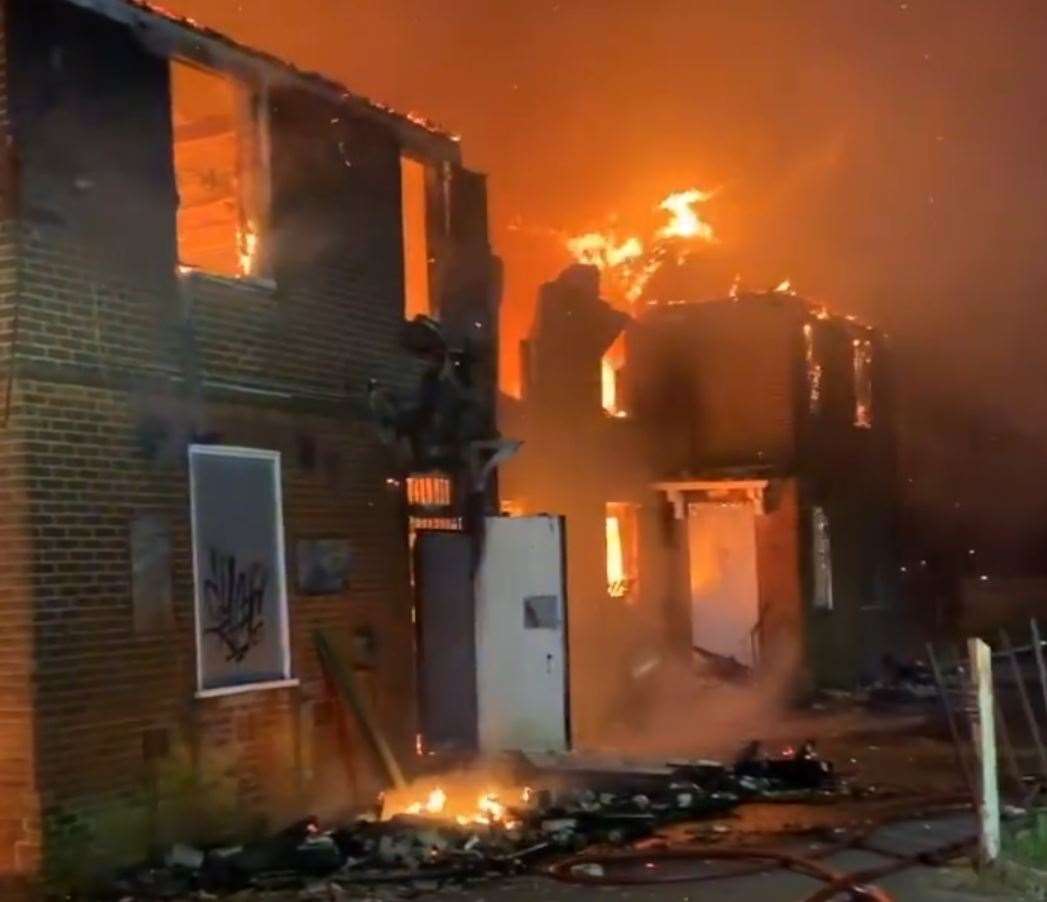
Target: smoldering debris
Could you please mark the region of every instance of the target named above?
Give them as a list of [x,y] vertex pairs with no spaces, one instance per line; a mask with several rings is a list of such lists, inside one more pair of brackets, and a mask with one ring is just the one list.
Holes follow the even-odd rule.
[[754,740],[729,764],[707,760],[680,760],[641,766],[627,762],[571,756],[515,756],[512,789],[486,792],[478,799],[476,813],[452,815],[444,790],[431,788],[436,776],[416,785],[420,801],[390,815],[381,799],[375,811],[347,823],[322,825],[315,816],[301,820],[266,838],[238,846],[199,849],[186,844],[176,844],[160,860],[123,872],[110,886],[115,895],[149,899],[201,894],[220,895],[250,890],[306,889],[318,883],[342,888],[397,887],[421,891],[516,875],[555,858],[596,846],[626,846],[672,824],[722,818],[747,801],[848,798],[852,790],[838,779],[831,764],[821,759],[810,741],[771,756]]

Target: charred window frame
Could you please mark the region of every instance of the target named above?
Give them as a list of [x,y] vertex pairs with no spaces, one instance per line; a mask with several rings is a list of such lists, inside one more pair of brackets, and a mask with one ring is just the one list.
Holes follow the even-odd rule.
[[272,278],[269,239],[271,195],[271,159],[268,87],[239,74],[202,64],[184,55],[170,57],[173,160],[178,195],[177,228],[179,271],[181,275],[201,274],[212,277],[270,283]]
[[815,328],[813,323],[804,323],[803,330],[804,353],[808,411],[812,415],[818,415],[822,408],[822,384],[823,372],[818,353]]
[[816,610],[828,612],[834,610],[830,522],[826,510],[820,506],[814,506],[811,511],[811,549],[812,571],[812,607]]
[[859,428],[871,429],[873,425],[873,391],[872,380],[873,358],[873,347],[870,339],[854,339],[852,344],[853,354],[854,398],[855,402],[854,415],[854,425]]

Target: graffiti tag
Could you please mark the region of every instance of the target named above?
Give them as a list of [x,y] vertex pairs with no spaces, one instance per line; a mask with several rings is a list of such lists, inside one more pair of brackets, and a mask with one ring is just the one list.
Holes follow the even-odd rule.
[[227,661],[242,662],[251,650],[261,642],[264,625],[263,605],[270,574],[264,564],[254,563],[244,568],[238,567],[236,556],[224,554],[212,548],[209,553],[209,577],[203,583],[204,598],[209,626],[204,630],[205,634],[214,635],[223,644]]

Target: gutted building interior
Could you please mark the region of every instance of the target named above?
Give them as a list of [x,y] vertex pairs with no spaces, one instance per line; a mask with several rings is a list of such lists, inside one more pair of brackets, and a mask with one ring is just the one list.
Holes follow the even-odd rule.
[[677,659],[701,664],[730,662],[779,674],[799,690],[815,685],[847,686],[876,671],[887,638],[896,571],[895,526],[895,465],[888,349],[877,331],[820,309],[785,291],[648,306],[632,319],[599,298],[597,269],[575,265],[542,289],[534,328],[524,347],[523,399],[503,399],[504,427],[526,440],[519,457],[507,466],[501,484],[504,503],[525,511],[557,510],[567,515],[573,690],[581,740],[597,742],[646,662]]

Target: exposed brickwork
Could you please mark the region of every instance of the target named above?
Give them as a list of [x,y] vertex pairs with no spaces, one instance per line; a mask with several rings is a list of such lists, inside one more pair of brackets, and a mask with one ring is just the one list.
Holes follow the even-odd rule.
[[20,417],[23,404],[21,393],[11,379],[11,363],[17,328],[17,298],[16,225],[11,219],[14,203],[13,183],[14,163],[11,146],[7,75],[6,3],[0,3],[0,416],[0,646],[0,892],[7,892],[7,882],[12,876],[35,871],[40,857],[41,828],[34,770],[35,735],[33,717],[33,653],[31,547],[28,527],[27,443]]
[[[378,785],[375,763],[352,721],[344,723],[314,654],[313,631],[323,629],[353,658],[357,676],[396,748],[409,755],[414,734],[413,635],[402,488],[387,483],[392,463],[366,416],[365,387],[372,376],[401,391],[413,386],[413,368],[399,347],[403,297],[397,130],[359,122],[335,105],[284,88],[274,100],[274,285],[252,285],[175,273],[175,205],[164,63],[143,50],[123,27],[55,0],[10,0],[17,11],[17,151],[26,164],[18,183],[27,203],[19,224],[0,227],[0,379],[13,372],[10,412],[0,392],[0,787],[8,789],[0,816],[0,872],[35,866],[42,837],[46,871],[66,878],[84,864],[138,857],[150,842],[190,838],[217,818],[245,830],[254,816],[277,818],[370,802]],[[293,674],[300,686],[197,700],[187,446],[204,435],[207,441],[281,451]],[[164,632],[136,634],[132,609],[129,527],[143,512],[167,518],[173,537],[173,626]],[[294,548],[301,538],[344,538],[354,554],[349,589],[333,596],[300,596],[295,585]],[[484,218],[475,219],[445,251],[480,272],[488,269]],[[337,117],[355,156],[351,174],[331,138],[331,122]],[[116,70],[143,73],[126,92],[108,79]],[[373,650],[358,652],[357,632],[373,637]],[[314,158],[303,168],[299,156],[315,146]]]
[[33,664],[34,649],[32,548],[30,531],[29,490],[27,470],[28,444],[20,416],[24,404],[20,389],[16,384],[0,404],[0,600],[0,734],[0,792],[3,796],[0,811],[0,877],[34,868],[40,843],[39,811],[33,767],[35,750]]

